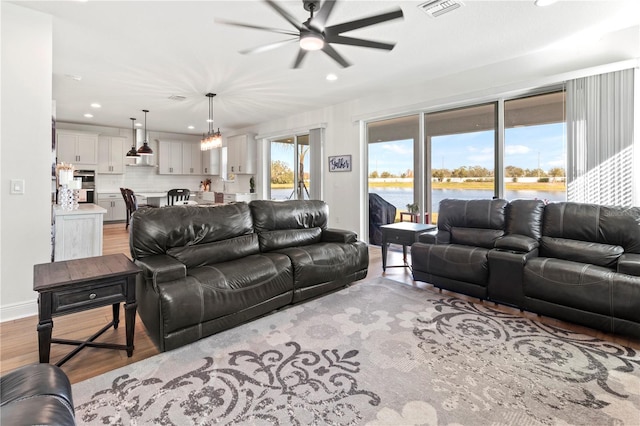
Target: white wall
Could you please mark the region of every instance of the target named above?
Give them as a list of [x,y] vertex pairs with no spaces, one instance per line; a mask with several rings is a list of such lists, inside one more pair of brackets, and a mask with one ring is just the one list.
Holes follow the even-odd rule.
[[[33,289],[33,265],[50,261],[51,213],[51,165],[52,71],[52,20],[50,16],[13,5],[3,1],[0,5],[1,23],[1,90],[0,173],[1,177],[0,196],[0,321],[33,313],[37,296]],[[25,195],[10,195],[10,179],[23,179],[25,183]]]

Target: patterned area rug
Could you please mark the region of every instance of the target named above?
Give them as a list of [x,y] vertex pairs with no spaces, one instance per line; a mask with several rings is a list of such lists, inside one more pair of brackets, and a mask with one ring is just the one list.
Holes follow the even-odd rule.
[[381,278],[373,283],[356,284],[344,290],[290,308],[191,344],[74,385],[72,390],[79,424],[151,424],[174,425],[203,424],[309,425],[412,425],[416,424],[519,425],[579,424],[590,425],[640,425],[640,354],[632,349],[501,312],[490,306],[463,301]]

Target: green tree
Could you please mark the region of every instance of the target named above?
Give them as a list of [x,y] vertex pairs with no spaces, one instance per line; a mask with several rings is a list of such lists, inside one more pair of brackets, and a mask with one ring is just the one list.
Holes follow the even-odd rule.
[[271,184],[292,184],[294,181],[294,176],[293,171],[286,162],[280,160],[276,160],[271,163]]
[[550,169],[548,173],[548,175],[552,177],[553,179],[551,180],[555,181],[556,178],[566,176],[566,174],[564,168],[559,167],[555,167],[551,169]]
[[389,172],[387,171],[383,171],[380,175],[381,178],[389,178],[394,176]]
[[374,178],[379,178],[379,175],[377,171],[378,170],[374,171],[369,174],[369,178],[376,179]]

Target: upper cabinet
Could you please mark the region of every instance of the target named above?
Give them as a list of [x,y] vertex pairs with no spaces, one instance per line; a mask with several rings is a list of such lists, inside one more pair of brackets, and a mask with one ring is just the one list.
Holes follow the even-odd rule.
[[221,148],[215,148],[210,150],[202,151],[202,170],[204,175],[220,175],[221,170],[220,163],[221,165],[220,156],[221,152]]
[[182,154],[182,141],[159,141],[159,151],[158,155],[159,161],[159,174],[182,174],[183,159]]
[[182,142],[182,173],[188,175],[193,174],[198,175],[202,175],[202,152],[200,147],[200,143],[186,142]]
[[126,138],[122,137],[100,136],[98,140],[98,173],[109,174],[123,174],[124,172],[125,157],[128,146]]
[[96,166],[98,162],[98,134],[71,131],[59,129],[57,133],[56,154],[58,163],[63,162],[73,164],[77,170],[81,166]]
[[252,133],[230,137],[227,140],[227,173],[232,174],[255,174],[256,166],[256,144],[255,137]]

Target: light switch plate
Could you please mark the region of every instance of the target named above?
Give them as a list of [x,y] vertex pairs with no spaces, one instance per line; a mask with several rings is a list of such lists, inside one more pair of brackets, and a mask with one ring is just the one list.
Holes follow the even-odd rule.
[[25,193],[25,180],[21,179],[11,179],[10,182],[10,193],[13,194],[19,194],[21,195]]

